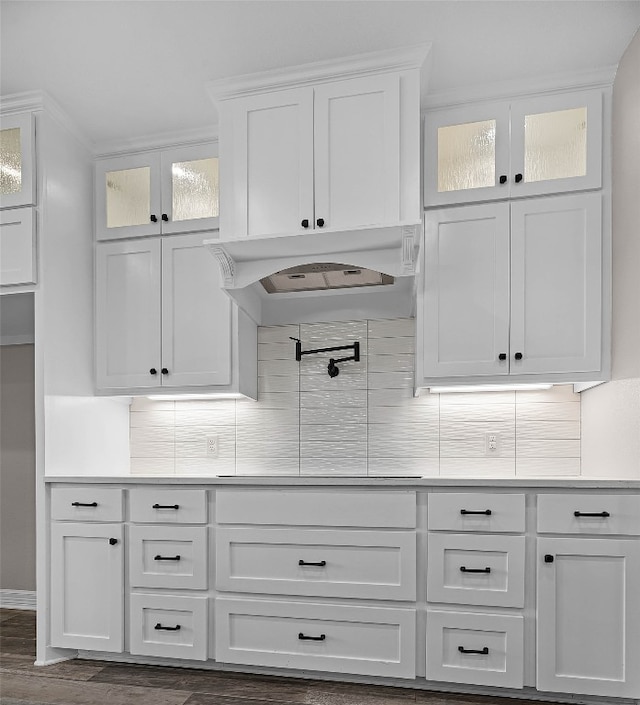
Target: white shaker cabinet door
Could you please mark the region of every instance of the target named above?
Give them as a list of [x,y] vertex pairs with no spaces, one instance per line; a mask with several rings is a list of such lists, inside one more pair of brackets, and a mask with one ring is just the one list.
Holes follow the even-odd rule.
[[640,698],[640,544],[639,540],[538,538],[538,576],[537,609],[537,688],[544,691],[635,698]]
[[511,327],[510,364],[511,374],[525,374],[599,371],[601,367],[602,288],[601,272],[602,256],[602,233],[601,196],[597,192],[513,202],[511,206]]
[[400,222],[400,76],[396,74],[333,82],[315,87],[314,99],[315,207],[315,227],[333,229],[379,226]]
[[223,385],[231,383],[231,301],[221,288],[220,271],[217,263],[202,244],[203,235],[184,235],[162,239],[162,387],[171,387],[197,385]]
[[161,274],[161,255],[159,238],[101,244],[97,245],[96,290],[96,317],[97,321],[96,342],[97,385],[99,390],[131,388],[147,388],[160,386],[161,368],[160,338]]
[[426,226],[423,320],[423,371],[425,377],[488,375],[508,375],[509,369],[509,204],[501,203],[433,211],[427,215]]
[[37,279],[36,254],[36,220],[33,207],[10,209],[0,213],[0,286],[22,285],[35,283]]
[[225,194],[225,205],[221,217],[221,233],[224,238],[269,236],[304,232],[303,221],[307,221],[307,227],[312,227],[313,220],[313,88],[303,88],[275,92],[235,101],[229,118],[232,124],[233,138],[233,159],[225,159],[224,153],[220,162],[222,189]]
[[123,651],[124,599],[123,528],[122,524],[76,523],[54,522],[51,526],[51,646],[113,652]]
[[32,112],[0,116],[0,152],[1,156],[0,185],[0,208],[13,208],[21,206],[36,205],[36,179],[35,118]]

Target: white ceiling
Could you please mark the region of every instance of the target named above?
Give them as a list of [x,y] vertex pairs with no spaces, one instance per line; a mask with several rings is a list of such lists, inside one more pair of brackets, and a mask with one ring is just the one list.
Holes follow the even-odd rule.
[[0,1],[1,44],[0,93],[6,94],[42,89],[53,95],[94,144],[205,127],[216,123],[217,115],[204,89],[207,82],[229,76],[429,41],[433,43],[429,92],[577,71],[585,71],[616,65],[640,23],[640,0],[537,1],[521,0],[441,0],[437,2],[393,0],[217,0],[57,1]]

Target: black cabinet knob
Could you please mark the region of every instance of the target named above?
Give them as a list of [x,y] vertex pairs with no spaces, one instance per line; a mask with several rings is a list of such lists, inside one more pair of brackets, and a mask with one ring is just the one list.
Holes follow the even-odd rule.
[[523,356],[524,355],[520,352],[516,352],[514,356],[515,359],[518,360],[522,360]]
[[162,221],[167,222],[168,222],[169,219],[167,214],[165,213],[163,213],[161,217],[162,217]]
[[301,226],[304,228],[308,228],[309,226],[309,220],[307,219],[303,219],[301,222]]
[[169,373],[168,369],[164,367],[161,369],[161,373],[164,375],[168,375]]
[[507,176],[505,175],[500,175],[499,179],[499,183],[501,184],[505,184],[507,181]]
[[117,544],[118,542],[119,541],[115,538],[110,538],[109,540],[109,544],[112,545],[112,546]]
[[152,214],[150,217],[151,222],[157,222],[157,216]]
[[319,227],[323,227],[325,224],[325,220],[322,218],[318,218],[316,222],[317,226]]
[[498,355],[498,359],[501,361],[503,361],[507,359],[507,354],[505,353],[501,353]]
[[550,554],[545,554],[544,557],[544,562],[546,563],[550,563],[554,562],[554,556]]
[[516,183],[520,183],[523,179],[523,175],[520,173],[519,173],[515,175],[515,181]]
[[149,371],[150,374],[152,375],[156,375],[157,373],[157,369],[155,368],[151,368]]

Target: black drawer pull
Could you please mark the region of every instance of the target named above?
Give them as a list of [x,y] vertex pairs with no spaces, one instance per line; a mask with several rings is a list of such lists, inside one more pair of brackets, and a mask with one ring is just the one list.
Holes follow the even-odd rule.
[[315,566],[322,567],[326,566],[326,562],[327,561],[323,560],[319,562],[307,562],[301,559],[300,559],[298,563],[299,566]]
[[174,631],[178,631],[181,629],[181,625],[179,625],[179,624],[174,627],[164,626],[160,623],[157,623],[154,628],[156,630]]
[[467,573],[483,573],[487,574],[491,573],[491,569],[490,567],[480,568],[468,568],[464,566],[460,566],[460,572]]
[[77,507],[97,507],[99,503],[95,502],[87,503],[83,503],[75,501],[76,502],[72,502],[72,506]]
[[180,509],[178,504],[170,505],[161,505],[156,503],[152,505],[152,508],[157,509],[171,509],[176,510]]
[[180,555],[172,556],[166,556],[156,555],[154,558],[155,561],[178,561],[182,560]]
[[574,511],[574,517],[595,517],[606,518],[610,517],[610,513],[606,511],[598,512],[586,512]]
[[486,510],[482,510],[478,511],[472,510],[461,509],[460,512],[461,515],[482,515],[491,516],[492,514],[492,510],[488,509]]
[[298,639],[301,640],[323,641],[327,638],[325,634],[321,634],[321,635],[317,637],[304,635],[303,633],[299,633],[298,635]]
[[489,651],[488,647],[484,647],[480,650],[469,649],[465,649],[463,646],[459,646],[457,650],[461,653],[470,654],[489,655]]

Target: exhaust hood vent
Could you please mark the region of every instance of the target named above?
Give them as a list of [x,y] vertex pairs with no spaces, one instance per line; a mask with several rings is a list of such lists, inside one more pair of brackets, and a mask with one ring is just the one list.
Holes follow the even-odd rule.
[[318,291],[373,286],[390,285],[394,283],[394,277],[374,270],[363,268],[355,268],[351,265],[332,263],[314,263],[281,270],[259,280],[268,294],[308,291]]

